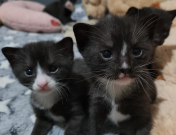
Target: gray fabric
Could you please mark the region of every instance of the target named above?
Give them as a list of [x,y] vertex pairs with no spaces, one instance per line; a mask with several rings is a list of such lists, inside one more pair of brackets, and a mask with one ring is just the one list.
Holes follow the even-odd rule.
[[[35,117],[33,113],[32,109],[29,103],[30,91],[25,87],[20,84],[19,83],[12,73],[11,69],[8,62],[2,54],[0,51],[0,135],[30,135],[34,125]],[[15,47],[19,47],[24,45],[25,44],[30,42],[34,42],[42,40],[51,40],[58,41],[62,39],[63,37],[61,33],[42,34],[34,33],[30,33],[12,30],[4,26],[3,26],[1,27],[0,28],[0,48],[7,46]],[[85,20],[86,18],[85,12],[82,7],[81,4],[77,4],[76,9],[72,16],[74,19],[81,20]],[[51,135],[63,135],[63,131],[57,127],[54,127],[52,131],[48,134]],[[76,48],[74,45],[74,49],[76,58],[77,58],[81,57]]]

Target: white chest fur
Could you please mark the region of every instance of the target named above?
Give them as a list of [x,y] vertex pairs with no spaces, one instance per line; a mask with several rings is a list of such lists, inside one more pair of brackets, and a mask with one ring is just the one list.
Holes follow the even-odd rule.
[[112,109],[110,113],[109,112],[108,117],[113,123],[118,124],[118,122],[121,122],[130,118],[130,115],[125,115],[118,111],[118,106],[119,105],[115,104],[114,100],[112,103]]

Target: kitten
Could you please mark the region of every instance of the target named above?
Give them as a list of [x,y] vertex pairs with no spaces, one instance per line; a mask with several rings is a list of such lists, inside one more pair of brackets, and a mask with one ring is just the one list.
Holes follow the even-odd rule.
[[134,17],[129,16],[125,16],[121,18],[114,16],[100,20],[97,24],[91,25],[80,23],[76,24],[73,28],[76,39],[77,40],[78,48],[88,66],[94,75],[96,80],[94,82],[90,90],[90,108],[89,112],[90,118],[90,135],[102,135],[106,133],[111,133],[123,135],[149,135],[152,126],[151,117],[151,107],[156,97],[156,89],[153,81],[150,77],[150,73],[147,67],[154,55],[156,44],[153,44],[152,40],[155,28],[159,17],[155,14],[148,16],[142,20],[136,22]]
[[60,20],[63,24],[65,24],[69,22],[73,22],[75,21],[71,19],[71,15],[74,10],[74,5],[76,2],[76,0],[60,0],[56,1],[46,6],[44,10],[43,11],[55,17]]
[[21,84],[27,87],[32,90],[31,100],[31,104],[37,117],[34,128],[31,135],[45,135],[52,129],[53,125],[57,125],[65,129],[65,135],[78,135],[83,134],[81,130],[82,122],[86,119],[88,110],[88,93],[89,85],[83,76],[76,74],[72,71],[73,63],[73,43],[72,39],[67,37],[57,43],[51,41],[34,43],[30,43],[26,45],[22,48],[16,48],[6,47],[1,50],[10,63],[12,68],[13,72]]
[[140,21],[142,19],[146,16],[147,16],[151,14],[157,14],[161,17],[160,18],[158,22],[157,26],[155,30],[155,35],[154,33],[153,39],[154,43],[156,43],[158,45],[162,45],[167,37],[169,36],[170,29],[172,24],[172,22],[176,15],[176,10],[167,11],[160,9],[158,9],[154,7],[147,7],[140,9],[134,8],[136,7],[131,7],[127,12],[126,14],[129,15],[134,16],[136,19],[136,21]]

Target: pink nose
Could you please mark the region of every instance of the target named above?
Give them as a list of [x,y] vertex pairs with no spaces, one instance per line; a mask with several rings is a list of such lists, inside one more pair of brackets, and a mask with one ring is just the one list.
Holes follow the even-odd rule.
[[44,82],[36,84],[41,88],[43,88],[47,86],[48,84],[48,82]]
[[37,85],[41,88],[43,88],[47,86],[48,84],[48,82],[45,76],[41,75],[42,76],[38,76],[37,79]]

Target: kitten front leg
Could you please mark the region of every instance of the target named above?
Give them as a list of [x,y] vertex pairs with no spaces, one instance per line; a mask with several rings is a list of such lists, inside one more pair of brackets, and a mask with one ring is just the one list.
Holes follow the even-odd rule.
[[37,118],[32,132],[31,135],[47,135],[50,130],[52,129],[53,125],[53,124],[47,121]]
[[152,123],[150,118],[144,118],[142,119],[144,120],[139,120],[143,118],[140,118],[138,117],[134,120],[129,120],[124,122],[120,124],[120,133],[127,135],[150,135],[151,127],[152,127]]
[[152,124],[150,122],[149,124],[145,126],[145,127],[137,131],[136,135],[150,135],[151,127],[152,129]]
[[80,133],[82,132],[81,131],[82,121],[84,117],[85,116],[76,116],[72,118],[69,122],[67,126],[65,131],[65,135],[84,135]]
[[[102,130],[102,126],[97,122],[96,117],[92,116],[90,116],[90,123],[89,127],[90,135],[102,135],[100,131]],[[103,123],[102,122],[102,124],[103,124]]]
[[104,124],[107,117],[108,111],[109,113],[108,107],[106,103],[103,99],[99,98],[95,99],[94,99],[93,103],[90,108],[90,115],[89,113],[90,117],[89,124],[90,135],[103,135],[103,130],[106,130],[104,129],[103,128]]

